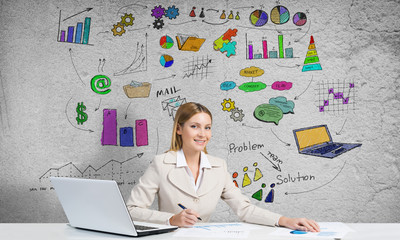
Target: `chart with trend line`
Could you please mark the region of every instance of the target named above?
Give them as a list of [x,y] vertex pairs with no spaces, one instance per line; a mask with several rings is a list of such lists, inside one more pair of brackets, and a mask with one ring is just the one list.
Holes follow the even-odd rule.
[[207,78],[209,73],[213,73],[209,70],[213,67],[211,66],[212,62],[212,58],[211,60],[208,56],[204,57],[196,57],[196,60],[193,56],[192,60],[188,61],[184,70],[184,74],[183,78],[196,78],[200,77],[201,79],[206,78]]
[[91,18],[89,17],[85,17],[84,21],[74,22],[73,25],[66,26],[67,30],[63,29],[64,25],[62,26],[62,22],[64,24],[64,21],[68,19],[69,18],[67,18],[62,21],[61,20],[61,9],[59,13],[58,33],[57,40],[58,42],[67,43],[81,44],[88,45],[93,45],[89,43],[89,38],[91,26]]
[[59,167],[49,169],[39,177],[39,181],[42,182],[46,180],[50,177],[68,177],[79,178],[100,179],[104,179],[115,180],[119,182],[129,181],[134,175],[140,176],[144,173],[142,171],[137,171],[133,170],[138,168],[140,160],[137,160],[142,157],[144,153],[139,153],[134,156],[124,160],[119,161],[112,159],[108,161],[99,167],[95,167],[91,165],[84,167],[80,167],[76,163],[70,162]]
[[323,81],[323,80],[318,83],[318,86],[315,90],[318,97],[317,104],[319,112],[324,113],[343,113],[352,111],[356,110],[356,88],[357,86],[354,80],[331,80]]

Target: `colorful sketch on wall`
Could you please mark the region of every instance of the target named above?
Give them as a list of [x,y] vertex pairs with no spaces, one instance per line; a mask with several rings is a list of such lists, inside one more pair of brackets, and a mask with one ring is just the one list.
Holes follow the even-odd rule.
[[151,16],[155,18],[155,20],[153,23],[153,28],[158,29],[158,30],[163,28],[165,23],[164,24],[164,20],[161,18],[164,16],[170,20],[175,19],[176,19],[177,16],[179,16],[179,8],[176,8],[175,5],[171,6],[170,6],[166,9],[160,5],[158,6],[154,6],[154,7],[151,11]]
[[319,112],[326,113],[342,113],[347,112],[351,110],[356,110],[355,106],[356,92],[354,80],[350,81],[343,80],[331,81],[327,80],[326,82],[322,80],[318,84],[318,88],[315,89],[316,95],[318,98],[317,102],[319,110]]
[[166,35],[160,38],[160,46],[165,49],[169,49],[174,45],[174,41],[173,40],[170,36]]
[[233,101],[229,98],[230,99],[224,99],[222,103],[221,103],[223,112],[224,111],[226,111],[231,113],[230,118],[234,120],[235,122],[240,121],[240,122],[244,120],[243,119],[245,115],[243,114],[243,110],[238,108],[235,106],[235,102]]
[[[101,145],[110,145],[117,146],[118,133],[117,128],[118,128],[117,119],[117,109],[103,109],[103,128],[101,140]],[[148,134],[147,119],[139,119],[141,120],[136,120],[135,124],[136,144],[138,146],[144,146],[148,145]],[[134,146],[133,139],[133,127],[121,127],[119,133],[120,131],[120,146],[126,147],[129,146]]]
[[307,17],[305,13],[301,12],[298,12],[294,14],[293,19],[293,23],[297,26],[302,26],[306,24],[307,22]]
[[310,42],[307,53],[302,70],[302,72],[313,71],[318,70],[322,70],[322,68],[319,62],[319,58],[317,54],[316,48],[313,36],[310,37]]
[[290,14],[288,9],[286,7],[282,6],[278,5],[280,6],[277,6],[272,9],[270,14],[271,22],[278,25],[287,23],[288,22],[290,18]]
[[[245,36],[246,44],[246,59],[248,60],[265,59],[263,60],[270,59],[291,59],[295,58],[294,56],[294,52],[292,47],[284,47],[284,36],[280,34],[279,36],[278,34],[278,47],[273,46],[271,51],[267,49],[272,47],[269,45],[266,37],[262,37],[261,40],[261,44],[256,48],[255,47],[253,43],[255,41],[248,41],[247,34],[246,32]],[[262,49],[262,53],[258,50],[255,49],[261,49]]]
[[234,10],[230,10],[230,12],[228,16],[226,16],[226,14],[225,10],[222,10],[222,12],[220,16],[220,19],[231,19],[240,20],[239,12],[237,10],[236,15],[235,17],[233,11]]
[[237,42],[236,41],[232,41],[232,37],[235,37],[237,34],[238,29],[228,29],[226,32],[217,39],[215,40],[213,44],[214,46],[214,50],[219,51],[222,53],[226,52],[226,56],[229,57],[232,55],[236,55],[236,46]]
[[111,85],[111,81],[109,77],[105,75],[95,75],[91,80],[91,88],[95,93],[103,95],[107,94],[112,91],[109,89]]
[[121,36],[126,32],[125,27],[128,27],[133,25],[133,21],[136,19],[132,16],[132,13],[129,14],[127,13],[126,12],[124,16],[121,16],[121,21],[116,24],[114,24],[112,29],[110,30],[113,32],[113,36]]
[[148,35],[146,32],[145,37],[145,41],[141,42],[143,43],[137,42],[136,47],[136,51],[135,53],[130,55],[130,56],[134,56],[134,58],[130,64],[125,68],[122,70],[115,73],[114,72],[114,76],[119,76],[127,74],[135,73],[145,71],[147,71],[147,57],[148,59],[147,52],[147,41]]
[[192,51],[196,52],[199,51],[202,45],[206,39],[202,38],[199,38],[198,36],[182,34],[178,34],[176,37],[177,45],[179,50],[184,51]]
[[[245,92],[250,92],[259,91],[264,89],[268,86],[265,83],[261,82],[257,82],[251,81],[253,82],[246,82],[239,86],[239,89]],[[241,70],[239,74],[242,76],[247,77],[251,77],[253,81],[254,77],[257,77],[261,76],[264,74],[264,70],[261,69],[257,67],[252,66]]]
[[173,65],[174,61],[173,57],[169,55],[165,54],[161,56],[160,59],[160,64],[165,68],[171,67]]
[[76,110],[77,114],[76,120],[78,125],[80,124],[81,125],[88,120],[88,116],[87,113],[83,112],[86,110],[86,107],[83,102],[78,102]]
[[259,120],[265,122],[273,122],[277,125],[278,125],[280,120],[282,119],[284,114],[290,113],[294,113],[293,109],[295,105],[293,101],[289,101],[285,98],[287,97],[279,96],[281,97],[272,98],[269,100],[269,104],[262,104],[258,105],[254,111],[254,117]]
[[151,88],[151,83],[146,82],[140,83],[142,82],[133,81],[128,85],[123,86],[123,89],[125,93],[128,98],[145,98],[149,97],[150,92]]
[[[58,42],[67,43],[80,44],[87,45],[91,45],[93,44],[89,44],[89,38],[91,27],[91,18],[89,17],[85,17],[84,21],[78,22],[74,22],[73,24],[75,25],[69,25],[66,30],[61,29],[61,22],[63,22],[80,14],[75,14],[65,18],[61,21],[61,9],[59,13],[58,33],[57,40]],[[84,12],[88,12],[94,8],[87,8]],[[69,22],[73,20],[68,21]]]
[[334,142],[328,129],[327,125],[317,125],[319,126],[314,126],[298,129],[293,130],[293,132],[297,147],[300,154],[305,154],[320,157],[333,158],[362,145],[358,143],[346,143]]
[[179,96],[175,97],[173,97],[162,101],[162,108],[165,112],[167,110],[170,117],[175,118],[175,114],[177,110],[182,104],[186,103],[186,98],[182,98]]
[[188,78],[192,77],[193,78],[197,77],[196,78],[200,77],[200,79],[207,78],[209,73],[213,73],[208,69],[212,68],[211,63],[212,65],[212,58],[211,60],[208,56],[206,57],[196,57],[196,61],[194,57],[194,55],[192,59],[193,60],[187,61],[186,66],[184,72],[185,72],[183,78]]
[[249,17],[250,21],[251,24],[256,27],[260,27],[265,25],[268,21],[268,14],[264,11],[259,9],[252,12]]
[[293,84],[292,82],[281,81],[277,81],[273,83],[271,87],[274,90],[282,91],[291,89]]

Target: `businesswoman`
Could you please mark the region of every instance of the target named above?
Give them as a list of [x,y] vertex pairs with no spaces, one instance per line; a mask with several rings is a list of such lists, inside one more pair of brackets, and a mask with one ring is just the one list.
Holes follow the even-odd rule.
[[[211,137],[212,115],[206,107],[200,104],[190,102],[180,106],[176,113],[173,129],[170,149],[166,153],[156,156],[144,174],[133,188],[127,203],[128,210],[134,220],[181,226],[188,226],[193,225],[200,219],[204,222],[208,222],[220,198],[226,202],[240,218],[244,222],[273,226],[281,226],[306,231],[319,231],[319,226],[315,221],[303,218],[289,218],[251,204],[249,198],[241,194],[240,189],[235,186],[228,171],[226,162],[222,159],[207,154],[206,146]],[[158,199],[159,211],[148,209],[153,203],[156,195]]]

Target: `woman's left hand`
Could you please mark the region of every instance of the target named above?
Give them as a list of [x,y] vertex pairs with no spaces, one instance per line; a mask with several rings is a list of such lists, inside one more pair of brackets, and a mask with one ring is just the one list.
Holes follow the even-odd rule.
[[296,230],[314,232],[320,232],[320,228],[318,224],[314,220],[303,218],[290,218],[282,216],[279,220],[278,224],[281,226]]

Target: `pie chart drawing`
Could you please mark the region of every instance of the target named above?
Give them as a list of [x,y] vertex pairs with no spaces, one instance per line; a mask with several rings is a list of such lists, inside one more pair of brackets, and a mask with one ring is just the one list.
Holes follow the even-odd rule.
[[298,26],[304,26],[302,25],[306,24],[307,20],[306,14],[305,14],[302,12],[297,12],[293,17],[293,23]]
[[289,21],[290,17],[290,14],[287,8],[283,6],[275,6],[271,11],[271,21],[276,24],[283,24]]
[[257,27],[260,27],[264,25],[268,22],[268,15],[265,11],[261,10],[254,10],[250,15],[250,20],[251,24]]
[[160,46],[165,49],[169,49],[173,46],[174,42],[172,38],[170,36],[166,35],[160,38]]
[[163,67],[167,68],[171,66],[172,66],[173,62],[174,64],[174,59],[169,55],[162,55],[160,58],[160,63]]

